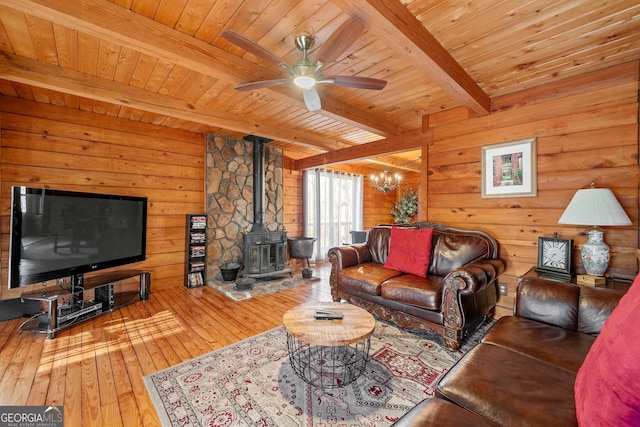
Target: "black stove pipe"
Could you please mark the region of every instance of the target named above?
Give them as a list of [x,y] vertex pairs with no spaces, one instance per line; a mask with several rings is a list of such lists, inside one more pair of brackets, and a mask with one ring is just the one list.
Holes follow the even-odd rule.
[[254,221],[252,225],[251,232],[266,231],[264,202],[265,196],[265,178],[264,155],[264,144],[273,141],[270,139],[252,135],[246,135],[243,139],[253,143],[253,180],[254,186],[253,191],[254,213]]

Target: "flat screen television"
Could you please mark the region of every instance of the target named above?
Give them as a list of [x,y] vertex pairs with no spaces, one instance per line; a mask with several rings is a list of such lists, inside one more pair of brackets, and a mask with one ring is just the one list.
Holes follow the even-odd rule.
[[85,273],[145,260],[147,199],[142,197],[111,195],[14,186],[12,190],[12,205],[8,279],[10,289],[65,277],[80,278]]

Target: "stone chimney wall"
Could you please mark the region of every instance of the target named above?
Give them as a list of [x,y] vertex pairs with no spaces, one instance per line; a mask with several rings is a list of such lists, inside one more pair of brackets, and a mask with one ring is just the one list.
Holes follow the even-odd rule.
[[[206,207],[208,219],[207,240],[207,278],[218,276],[219,268],[224,262],[243,262],[242,247],[244,230],[249,231],[253,223],[253,143],[233,138],[207,135],[206,194]],[[284,186],[283,153],[281,149],[264,145],[265,162],[265,224],[268,231],[282,230],[284,215]]]

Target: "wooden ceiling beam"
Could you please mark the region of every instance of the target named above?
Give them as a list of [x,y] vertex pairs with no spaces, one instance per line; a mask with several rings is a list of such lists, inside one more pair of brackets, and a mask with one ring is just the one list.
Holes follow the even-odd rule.
[[319,135],[278,127],[272,127],[266,124],[254,122],[238,115],[214,111],[203,106],[190,104],[181,99],[159,94],[94,76],[63,68],[28,58],[0,51],[0,78],[96,100],[146,111],[239,132],[253,134],[272,139],[328,150],[338,150],[345,147],[344,143],[328,142]]
[[[236,85],[257,80],[280,79],[282,75],[196,38],[138,14],[111,2],[100,0],[84,0],[77,2],[65,0],[0,0],[0,4],[87,34],[122,45],[151,56],[162,58],[189,69],[213,77],[222,78]],[[396,135],[399,129],[386,118],[373,115],[368,111],[361,111],[343,104],[327,95],[323,95],[323,108],[316,113],[382,136]],[[271,88],[268,95],[278,100],[297,105],[302,109],[307,109],[300,94],[291,92],[282,88]]]
[[406,158],[399,157],[393,156],[381,156],[366,160],[366,161],[371,163],[372,165],[376,165],[389,166],[394,168],[394,169],[412,172],[420,172],[420,154],[416,154],[416,157],[412,160],[407,161]]
[[388,47],[404,58],[429,79],[435,82],[447,93],[466,107],[481,115],[489,114],[491,107],[491,101],[489,97],[413,14],[398,0],[332,0],[355,20],[361,23],[370,32],[376,35],[379,39],[384,40]]
[[428,144],[433,137],[433,130],[431,128],[425,132],[419,130],[376,141],[318,155],[295,160],[294,165],[294,170],[302,170],[316,167],[325,166],[368,159],[385,155],[419,149]]

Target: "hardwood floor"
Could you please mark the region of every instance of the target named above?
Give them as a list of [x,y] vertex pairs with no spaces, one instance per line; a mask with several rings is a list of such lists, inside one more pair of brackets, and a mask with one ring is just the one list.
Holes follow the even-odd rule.
[[161,425],[142,381],[143,376],[217,349],[281,325],[284,312],[300,303],[316,301],[332,301],[328,281],[330,264],[314,266],[314,276],[322,277],[320,281],[271,294],[237,302],[230,299],[208,286],[189,289],[179,284],[170,289],[153,291],[150,300],[139,302],[58,333],[55,339],[47,340],[44,335],[17,331],[24,318],[0,322],[0,405],[64,405],[65,426],[154,426]]

